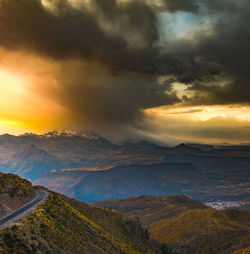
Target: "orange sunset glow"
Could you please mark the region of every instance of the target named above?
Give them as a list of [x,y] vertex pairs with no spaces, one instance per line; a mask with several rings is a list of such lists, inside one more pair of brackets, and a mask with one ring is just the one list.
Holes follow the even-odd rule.
[[[195,16],[187,22],[184,13],[177,13],[173,16],[167,16],[166,12],[175,13],[175,5],[167,5],[164,14],[162,0],[155,3],[147,0],[147,8],[141,14],[145,21],[151,15],[152,20],[148,20],[149,30],[134,26],[124,14],[132,5],[132,1],[118,1],[116,7],[117,17],[114,12],[111,18],[90,1],[68,1],[68,9],[55,2],[43,0],[40,4],[31,1],[29,5],[17,5],[20,15],[16,15],[13,7],[2,5],[2,14],[6,15],[5,20],[12,19],[2,32],[6,39],[0,46],[0,85],[1,89],[0,100],[0,133],[8,132],[18,134],[25,132],[36,132],[40,133],[55,129],[87,130],[91,129],[109,136],[113,133],[122,140],[126,138],[126,128],[134,137],[138,133],[161,140],[166,138],[165,143],[171,143],[180,141],[245,143],[249,142],[250,108],[248,101],[248,78],[236,68],[234,74],[222,61],[206,59],[206,55],[192,55],[192,64],[184,52],[178,51],[177,46],[183,44],[181,49],[191,52],[191,48],[199,47],[199,36],[203,35],[203,40],[212,40],[212,34],[216,37],[216,29],[208,16],[207,20],[197,22],[199,16]],[[38,34],[21,13],[30,13],[31,9],[40,16],[40,23],[35,21],[34,25],[37,29]],[[171,25],[169,29],[175,25],[177,30],[173,33],[165,31]],[[83,29],[76,29],[75,25],[77,21]],[[89,41],[85,39],[85,32],[89,34]],[[72,14],[72,21],[66,18]],[[50,21],[50,26],[43,25]],[[16,38],[11,31],[16,31]],[[114,52],[111,47],[117,47]],[[182,128],[188,125],[190,129]],[[54,34],[53,40],[50,34]],[[148,127],[140,129],[144,125]],[[116,20],[115,25],[112,19]],[[192,39],[190,33],[192,29]]]

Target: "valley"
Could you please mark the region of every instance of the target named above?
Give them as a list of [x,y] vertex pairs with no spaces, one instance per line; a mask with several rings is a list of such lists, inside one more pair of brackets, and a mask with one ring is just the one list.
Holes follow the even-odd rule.
[[44,186],[61,193],[88,203],[103,200],[128,197],[140,195],[154,195],[159,196],[173,194],[181,194],[189,196],[204,203],[219,202],[238,202],[245,205],[249,205],[250,159],[250,147],[246,145],[238,146],[220,146],[193,144],[182,144],[172,147],[166,147],[147,142],[127,142],[120,144],[114,144],[104,138],[92,133],[75,134],[51,132],[43,135],[29,134],[18,136],[4,135],[0,136],[0,171],[7,173],[14,173],[31,180],[34,184]]

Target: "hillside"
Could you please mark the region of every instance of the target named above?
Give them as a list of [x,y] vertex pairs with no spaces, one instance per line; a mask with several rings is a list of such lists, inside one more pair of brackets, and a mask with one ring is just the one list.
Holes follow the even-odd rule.
[[188,211],[174,217],[160,221],[149,228],[150,236],[158,241],[163,242],[172,246],[172,249],[186,254],[197,253],[208,254],[219,253],[223,254],[232,253],[237,250],[249,248],[250,238],[250,211],[240,211],[232,210],[218,211],[210,209],[205,209],[201,210],[201,209]]
[[[153,241],[149,240],[147,231],[142,228],[138,219],[133,216],[127,215],[111,209],[97,208],[48,190],[49,196],[44,204],[39,206],[35,211],[20,222],[6,229],[0,231],[0,253],[6,254],[21,253],[19,254],[40,253],[65,253],[112,254],[130,254],[135,253],[142,254],[146,253],[151,254],[155,253],[164,254],[161,245]],[[10,176],[2,174],[0,181],[1,186],[5,186],[4,183],[18,182],[22,179],[13,175]],[[34,190],[30,184],[27,184],[27,191]],[[20,181],[19,187],[23,187]]]
[[142,196],[123,199],[118,199],[114,200],[104,201],[94,203],[94,205],[105,207],[109,207],[114,209],[120,211],[132,214],[140,218],[141,221],[144,226],[147,227],[157,222],[177,215],[189,210],[194,209],[206,209],[207,207],[199,202],[182,195],[171,195],[169,196],[156,197],[152,196]]
[[[40,254],[44,253],[77,254],[177,254],[191,254],[195,253],[210,254],[218,253],[223,254],[248,254],[250,229],[250,211],[227,210],[219,211],[210,209],[198,202],[182,195],[162,196],[163,197],[146,196],[100,202],[95,205],[110,206],[106,207],[96,207],[40,187],[34,187],[27,181],[17,176],[10,174],[6,175],[1,173],[0,181],[1,195],[8,195],[10,201],[23,200],[22,197],[32,197],[35,189],[42,189],[50,193],[47,200],[32,213],[21,221],[5,229],[0,231],[0,253],[7,254]],[[141,227],[140,218],[147,230]]]
[[235,252],[244,254],[247,253],[247,248],[249,248],[250,232],[250,211],[227,210],[219,211],[208,208],[200,203],[187,197],[180,195],[170,195],[172,196],[155,197],[151,196],[131,197],[133,198],[111,200],[109,201],[96,202],[95,205],[106,207],[111,207],[120,211],[131,213],[139,217],[143,225],[148,229],[150,237],[160,242],[167,244],[173,253],[186,254],[202,253],[203,254],[231,254]]
[[235,254],[246,254],[250,253],[250,247],[246,247],[248,248],[243,248],[232,253]]
[[5,216],[7,214],[21,206],[32,199],[35,195],[34,191],[30,182],[15,175],[9,174],[4,174],[0,172],[0,218]]

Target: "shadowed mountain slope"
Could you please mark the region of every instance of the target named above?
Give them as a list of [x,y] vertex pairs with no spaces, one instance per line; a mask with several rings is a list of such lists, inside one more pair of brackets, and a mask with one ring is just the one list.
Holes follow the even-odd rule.
[[119,211],[125,212],[136,215],[138,217],[139,217],[143,225],[147,227],[161,220],[169,218],[177,215],[189,210],[194,209],[206,209],[207,207],[199,202],[185,196],[181,195],[172,195],[168,196],[157,197],[151,196],[142,196],[134,197],[123,199],[119,199],[97,202],[93,204],[95,205],[103,207],[109,207]]
[[[54,190],[71,196],[89,203],[96,201],[117,198],[122,198],[130,196],[145,195],[160,195],[178,193],[187,193],[192,189],[193,191],[199,187],[200,183],[195,176],[197,173],[196,169],[190,164],[184,164],[163,163],[165,164],[147,165],[121,166],[113,168],[109,170],[92,172],[90,171],[67,171],[59,172],[55,171],[47,173],[37,181],[35,183],[46,186]],[[72,180],[76,178],[76,182]]]
[[19,175],[23,177],[29,178],[32,180],[36,179],[44,173],[50,170],[57,169],[75,167],[78,165],[66,159],[59,159],[49,154],[45,150],[39,149],[34,145],[26,145],[11,157],[5,167],[8,172],[14,173]]

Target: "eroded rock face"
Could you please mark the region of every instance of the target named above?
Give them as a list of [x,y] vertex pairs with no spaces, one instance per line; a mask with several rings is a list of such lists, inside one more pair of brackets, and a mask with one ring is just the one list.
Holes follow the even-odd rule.
[[127,219],[126,218],[125,222],[124,222],[127,229],[134,238],[138,243],[143,243],[144,241],[149,239],[148,231],[142,227],[140,222],[139,218],[135,217],[136,216],[132,216]]

